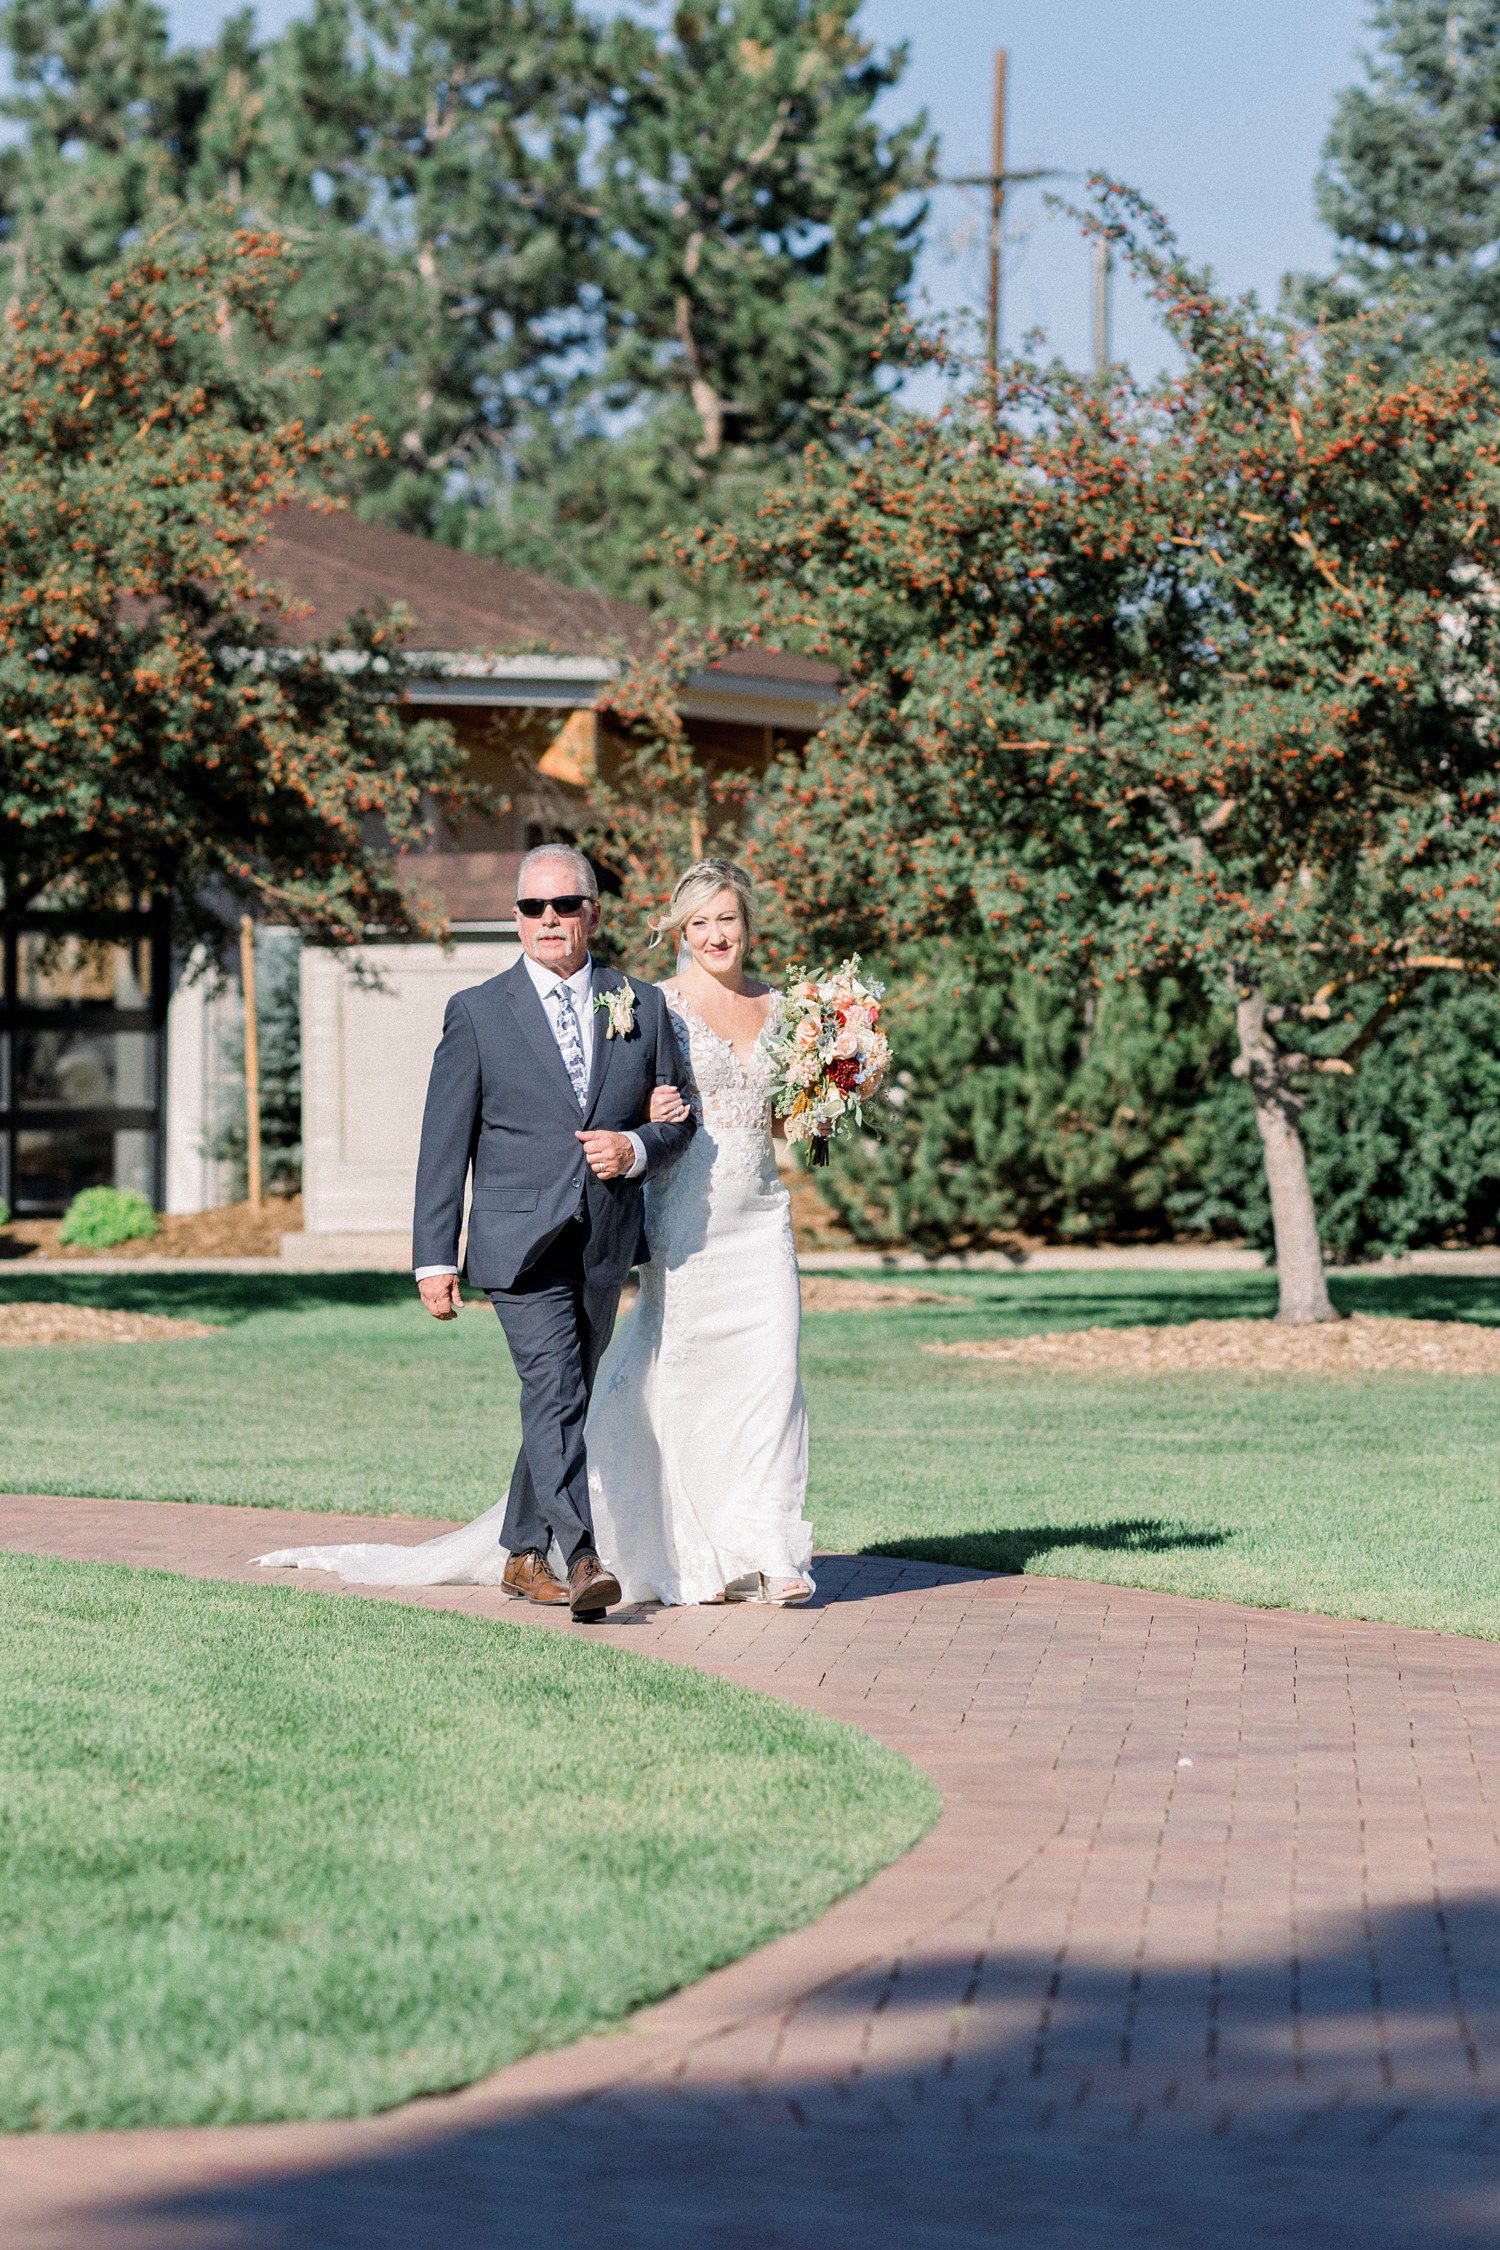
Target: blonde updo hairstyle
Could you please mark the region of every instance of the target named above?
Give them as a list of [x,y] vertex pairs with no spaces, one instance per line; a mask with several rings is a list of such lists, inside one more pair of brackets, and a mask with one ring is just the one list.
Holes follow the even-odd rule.
[[746,937],[747,955],[756,935],[757,919],[754,886],[747,872],[737,864],[721,857],[707,857],[692,864],[678,877],[666,913],[653,923],[653,945],[670,936],[682,943],[686,924],[724,890],[732,891],[738,903]]

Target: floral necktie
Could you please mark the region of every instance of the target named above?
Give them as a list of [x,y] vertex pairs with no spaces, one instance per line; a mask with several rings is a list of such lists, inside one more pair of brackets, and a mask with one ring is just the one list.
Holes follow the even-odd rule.
[[554,987],[550,996],[556,1004],[555,1029],[559,1048],[581,1109],[587,1108],[588,1072],[576,1010],[571,991],[566,984],[560,983]]

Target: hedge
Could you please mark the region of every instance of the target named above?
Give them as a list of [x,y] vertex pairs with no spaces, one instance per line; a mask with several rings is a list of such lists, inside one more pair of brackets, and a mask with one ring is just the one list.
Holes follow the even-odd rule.
[[[929,1252],[1002,1244],[1019,1237],[1067,1242],[1233,1239],[1269,1247],[1271,1224],[1250,1098],[1230,1073],[1233,1045],[1231,1017],[1170,984],[1152,995],[1128,986],[1094,997],[1009,970],[974,980],[937,951],[891,981],[887,1013],[897,1062],[880,1132],[839,1142],[819,1189],[860,1242],[883,1247],[907,1241]],[[1385,1028],[1352,1078],[1317,1077],[1303,1120],[1325,1251],[1338,1261],[1368,1258],[1429,1245],[1500,1240],[1500,989],[1435,979]]]

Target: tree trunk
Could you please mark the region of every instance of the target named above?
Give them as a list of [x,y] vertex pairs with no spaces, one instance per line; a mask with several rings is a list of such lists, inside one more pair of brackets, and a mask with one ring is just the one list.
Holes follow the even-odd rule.
[[1240,1052],[1235,1071],[1249,1082],[1261,1139],[1272,1212],[1279,1296],[1278,1320],[1293,1325],[1337,1319],[1330,1300],[1300,1125],[1304,1097],[1294,1087],[1287,1063],[1268,1026],[1265,994],[1253,987],[1238,998],[1236,1012]]
[[[681,291],[675,298],[674,324],[688,374],[690,396],[703,433],[694,453],[702,460],[714,460],[723,449],[725,405],[705,372],[693,325],[693,307],[688,291]],[[690,286],[698,272],[705,240],[703,229],[696,229],[686,245],[682,265],[683,276]]]

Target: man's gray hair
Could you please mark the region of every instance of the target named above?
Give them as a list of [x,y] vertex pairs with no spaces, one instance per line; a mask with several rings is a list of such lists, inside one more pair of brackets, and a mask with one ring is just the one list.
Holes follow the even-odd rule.
[[537,845],[524,855],[517,872],[516,895],[521,898],[527,895],[525,887],[529,872],[534,865],[547,861],[565,863],[575,871],[578,889],[589,897],[598,900],[599,894],[597,875],[589,859],[576,847],[563,843]]

